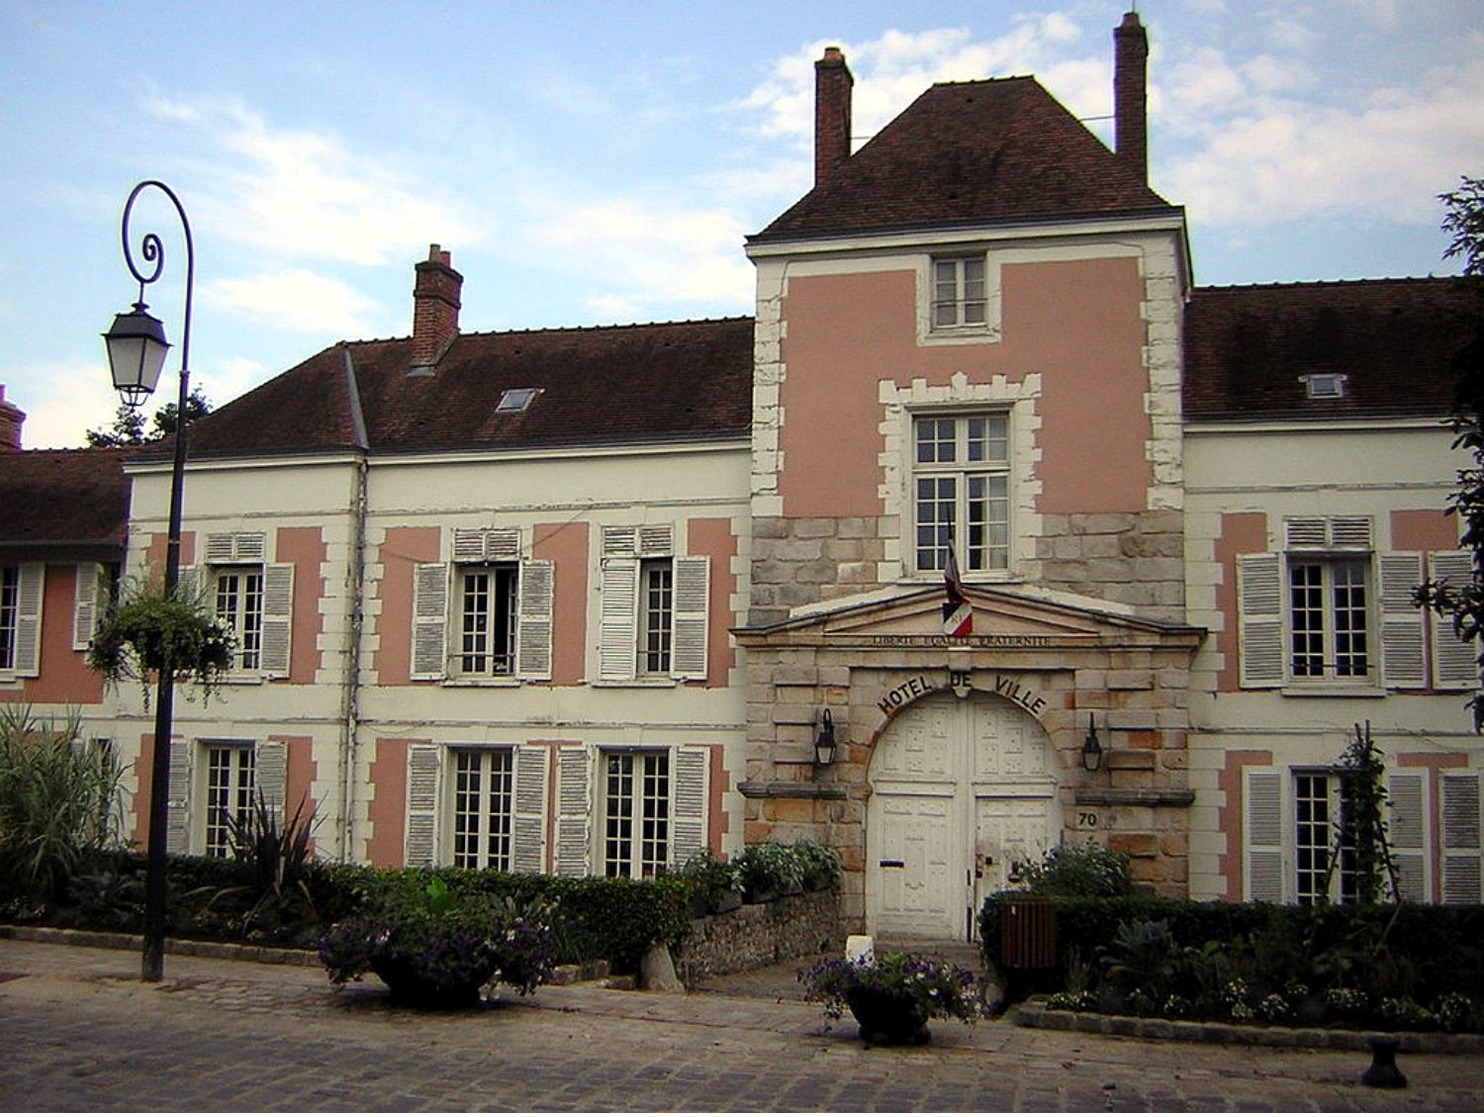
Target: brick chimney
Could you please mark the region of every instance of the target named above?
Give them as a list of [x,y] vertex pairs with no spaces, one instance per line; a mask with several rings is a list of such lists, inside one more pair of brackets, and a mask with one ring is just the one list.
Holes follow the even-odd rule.
[[851,107],[853,78],[840,47],[826,47],[823,57],[816,61],[815,185],[819,187],[827,182],[851,154]]
[[20,451],[22,447],[21,436],[25,413],[4,398],[4,385],[0,385],[0,452]]
[[462,276],[451,267],[451,255],[437,244],[431,244],[428,259],[415,265],[414,310],[411,365],[415,368],[427,368],[433,365],[457,335]]
[[1148,180],[1147,149],[1147,117],[1146,108],[1148,43],[1146,33],[1135,10],[1124,14],[1121,24],[1114,30],[1115,52],[1114,77],[1115,151],[1118,158],[1137,173],[1142,182]]

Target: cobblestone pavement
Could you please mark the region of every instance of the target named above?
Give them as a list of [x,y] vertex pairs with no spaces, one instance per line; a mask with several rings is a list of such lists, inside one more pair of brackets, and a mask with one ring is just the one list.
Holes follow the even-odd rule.
[[932,1045],[908,1049],[867,1047],[844,1025],[829,1026],[817,1009],[793,1000],[703,993],[668,995],[615,990],[598,983],[543,988],[534,996],[463,1013],[421,1014],[390,1008],[375,981],[335,993],[318,969],[169,955],[160,985],[138,982],[139,957],[133,952],[0,939],[0,1107],[6,1110],[397,1111],[425,1110],[838,1111],[1092,1110],[1309,1111],[1484,1110],[1484,1061],[1475,1056],[1405,1054],[1399,1061],[1412,1084],[1403,1091],[1372,1090],[1357,1081],[1368,1060],[1354,1052],[1304,1051],[1162,1042],[1021,1029],[1004,1022],[935,1025]]

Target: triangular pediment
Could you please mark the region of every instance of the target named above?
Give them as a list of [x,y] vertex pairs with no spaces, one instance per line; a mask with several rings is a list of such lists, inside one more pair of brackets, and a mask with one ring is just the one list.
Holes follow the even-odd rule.
[[971,586],[966,593],[974,615],[971,635],[947,635],[943,627],[944,592],[934,587],[813,606],[790,619],[768,626],[736,630],[742,643],[800,643],[858,644],[876,646],[942,646],[1023,648],[1158,642],[1184,634],[1198,637],[1200,631],[1178,624],[1144,618],[1118,604],[1063,594],[1035,594]]

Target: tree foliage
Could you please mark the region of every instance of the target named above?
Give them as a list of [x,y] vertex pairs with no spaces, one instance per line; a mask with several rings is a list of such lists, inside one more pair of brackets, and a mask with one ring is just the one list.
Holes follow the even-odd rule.
[[[158,442],[175,435],[179,405],[173,401],[154,412],[152,429],[146,435],[143,415],[136,409],[123,404],[118,408],[112,427],[106,430],[89,430],[86,437],[90,447],[116,447]],[[186,419],[187,425],[209,413],[212,405],[199,388],[192,388],[187,398]]]
[[[1462,258],[1462,273],[1472,281],[1475,296],[1466,321],[1459,324],[1463,342],[1454,359],[1455,395],[1453,426],[1455,433],[1454,448],[1468,450],[1474,464],[1457,472],[1456,486],[1446,510],[1459,518],[1461,546],[1473,553],[1472,573],[1467,581],[1428,581],[1414,592],[1415,603],[1449,622],[1460,639],[1473,642],[1484,632],[1484,179],[1463,176],[1459,189],[1439,195],[1446,211],[1440,227],[1451,236],[1444,258]],[[1484,731],[1484,687],[1470,700],[1476,731]]]

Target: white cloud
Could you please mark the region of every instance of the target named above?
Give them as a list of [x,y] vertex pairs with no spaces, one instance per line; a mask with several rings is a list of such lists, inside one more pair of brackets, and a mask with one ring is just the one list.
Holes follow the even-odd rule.
[[203,135],[213,148],[202,159],[223,161],[215,173],[216,191],[192,205],[219,235],[288,259],[323,258],[375,266],[400,257],[431,240],[473,245],[484,236],[480,221],[432,184],[401,172],[381,159],[356,153],[334,138],[306,130],[275,129],[263,117],[235,99],[167,97],[156,92],[145,105],[159,119],[176,122]]
[[337,279],[303,269],[282,269],[241,278],[216,280],[203,285],[201,292],[203,299],[216,309],[253,318],[281,329],[349,338],[369,335],[386,312],[381,305]]
[[[635,199],[616,198],[563,207],[546,204],[526,227],[525,238],[551,262],[571,261],[567,269],[588,288],[584,300],[607,321],[640,317],[652,303],[693,302],[705,308],[699,313],[712,313],[714,307],[750,307],[754,270],[739,249],[746,231],[734,214],[718,209],[671,208]],[[594,277],[601,277],[601,286],[594,286]]]
[[81,362],[40,364],[12,370],[6,378],[25,385],[26,399],[10,398],[26,415],[22,429],[22,444],[27,450],[85,446],[87,430],[111,428],[119,403],[106,363]]

